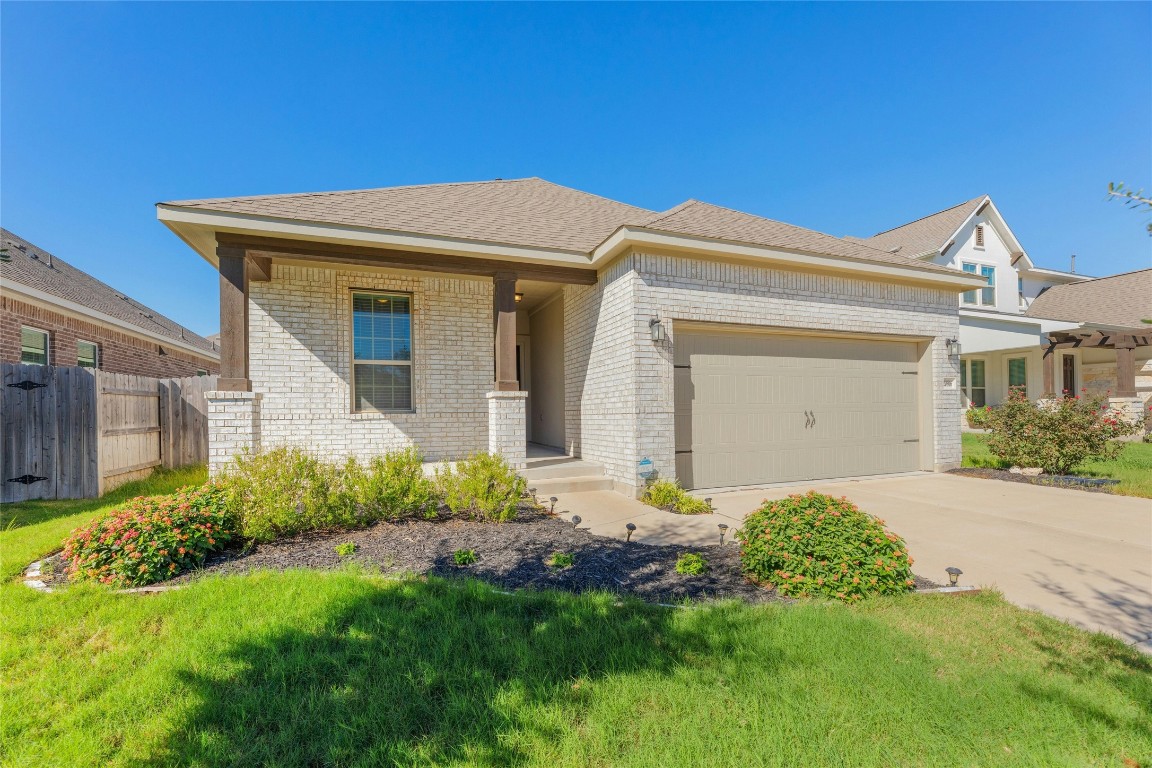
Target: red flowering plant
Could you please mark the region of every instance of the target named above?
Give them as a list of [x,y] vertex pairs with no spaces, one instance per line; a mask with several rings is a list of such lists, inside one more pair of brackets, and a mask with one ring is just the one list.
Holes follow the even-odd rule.
[[1082,389],[1080,396],[1065,392],[1063,397],[1038,403],[1031,401],[1021,390],[1012,390],[1004,403],[993,411],[988,424],[991,431],[988,441],[989,450],[1006,464],[1024,467],[1041,467],[1045,473],[1065,475],[1071,473],[1079,465],[1090,460],[1107,460],[1115,457],[1123,446],[1116,439],[1134,434],[1143,427],[1108,406],[1107,394],[1093,395]]
[[913,588],[912,561],[902,538],[886,530],[882,521],[862,511],[845,498],[837,498],[811,491],[804,495],[795,494],[781,500],[765,501],[760,509],[750,515],[735,536],[742,543],[741,562],[745,575],[754,581],[773,584],[781,594],[796,597],[823,596],[851,603],[870,595],[903,593]]
[[69,576],[77,580],[95,581],[115,587],[134,587],[156,583],[202,564],[207,554],[222,548],[234,538],[234,523],[221,489],[212,484],[199,487],[186,487],[169,496],[138,497],[73,533],[65,542],[63,553]]

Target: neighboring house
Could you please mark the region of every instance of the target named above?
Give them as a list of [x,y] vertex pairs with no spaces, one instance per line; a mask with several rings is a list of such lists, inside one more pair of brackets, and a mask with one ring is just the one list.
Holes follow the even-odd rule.
[[219,351],[210,342],[196,334],[6,230],[0,229],[0,362],[92,367],[112,372],[158,377],[180,377],[219,372]]
[[[1064,389],[1076,393],[1083,387],[1109,390],[1114,394],[1128,391],[1116,384],[1116,350],[1097,346],[1097,342],[1109,343],[1109,338],[1075,344],[1061,335],[1061,346],[1050,351],[1054,382],[1045,384],[1046,350],[1053,334],[1089,334],[1093,331],[1121,331],[1128,326],[1103,321],[1110,311],[1127,323],[1151,315],[1149,293],[1101,291],[1100,302],[1114,300],[1120,305],[1110,308],[1087,301],[1074,304],[1076,311],[1044,312],[1050,295],[1090,295],[1072,287],[1122,278],[1091,279],[1083,275],[1035,266],[990,198],[985,195],[869,238],[846,238],[899,255],[986,278],[986,287],[960,294],[961,388],[965,405],[999,405],[1013,388],[1022,387],[1033,400]],[[1138,346],[1134,357],[1142,364],[1148,359],[1148,347]],[[1151,329],[1138,325],[1128,330],[1137,335]]]
[[433,461],[489,449],[524,467],[529,440],[602,464],[617,490],[634,494],[653,472],[702,488],[955,467],[961,461],[958,359],[949,353],[959,331],[957,293],[981,286],[981,278],[790,225],[693,200],[657,213],[533,178],[325,193],[194,200],[158,204],[158,218],[221,272],[221,391],[210,396],[210,467],[216,472],[239,450],[297,444],[333,457],[362,457],[414,443]]

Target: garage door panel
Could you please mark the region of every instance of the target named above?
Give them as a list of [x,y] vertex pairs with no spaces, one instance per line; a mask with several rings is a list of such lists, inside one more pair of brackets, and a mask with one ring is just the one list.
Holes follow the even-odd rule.
[[689,368],[676,368],[676,450],[692,452],[677,455],[678,474],[687,487],[718,487],[912,470],[918,467],[918,447],[916,441],[919,425],[915,369],[916,351],[913,343],[748,334],[697,334],[680,332],[673,359]]

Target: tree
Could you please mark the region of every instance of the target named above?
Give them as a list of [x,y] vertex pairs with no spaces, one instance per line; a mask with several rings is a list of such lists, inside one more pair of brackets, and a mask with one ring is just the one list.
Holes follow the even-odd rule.
[[[1126,186],[1124,182],[1117,183],[1109,182],[1108,187],[1108,199],[1121,199],[1128,208],[1146,213],[1152,214],[1152,198],[1146,197],[1143,189],[1133,190]],[[1150,236],[1152,236],[1152,220],[1146,226]]]

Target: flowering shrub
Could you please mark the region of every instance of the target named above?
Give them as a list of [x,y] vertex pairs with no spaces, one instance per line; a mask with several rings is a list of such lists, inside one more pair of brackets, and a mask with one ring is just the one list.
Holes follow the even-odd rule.
[[765,501],[761,508],[749,516],[736,536],[742,543],[741,562],[745,574],[754,581],[772,583],[782,595],[798,597],[821,595],[849,602],[874,594],[894,594],[909,591],[914,584],[910,567],[912,562],[904,541],[884,528],[883,522],[863,512],[845,498],[836,498],[811,491],[805,495],[793,495],[784,500]]
[[988,441],[990,451],[1003,461],[1016,466],[1041,468],[1047,473],[1068,474],[1084,461],[1113,459],[1122,448],[1114,439],[1136,433],[1142,427],[1132,423],[1108,407],[1106,395],[1089,395],[1083,390],[1081,396],[1065,397],[1039,404],[1028,399],[1022,391],[1013,390],[1004,404],[992,411],[988,424],[991,431]]
[[981,407],[973,406],[968,408],[965,415],[969,427],[976,429],[987,429],[992,412],[991,406],[985,406]]
[[695,498],[686,492],[676,480],[657,479],[647,484],[641,500],[645,504],[679,514],[709,514],[713,512],[711,506],[703,500]]
[[96,581],[116,587],[130,587],[148,585],[171,577],[202,564],[206,555],[223,547],[234,537],[234,525],[221,488],[211,485],[181,489],[171,496],[139,497],[73,533],[64,545],[63,555],[69,576],[74,579]]

